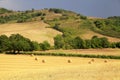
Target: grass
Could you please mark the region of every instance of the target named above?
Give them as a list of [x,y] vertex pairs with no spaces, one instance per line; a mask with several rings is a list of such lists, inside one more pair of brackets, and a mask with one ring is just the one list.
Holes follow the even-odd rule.
[[[41,56],[34,56],[38,58],[38,61],[36,61],[33,59],[35,58],[28,55],[10,55],[0,54],[0,80],[62,80],[83,80],[118,80],[120,79],[119,74],[120,76],[120,61],[118,60],[107,60],[107,63],[103,62],[106,60],[104,59],[94,59],[94,62],[91,62],[91,64],[87,63],[91,61],[91,59],[89,58],[65,57]],[[43,58],[46,62],[44,63],[42,63]],[[71,60],[71,63],[66,62],[69,60]]]

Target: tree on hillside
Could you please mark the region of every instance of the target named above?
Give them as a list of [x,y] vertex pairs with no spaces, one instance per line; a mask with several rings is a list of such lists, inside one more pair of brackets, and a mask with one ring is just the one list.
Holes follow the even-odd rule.
[[62,35],[56,35],[58,36],[54,37],[54,43],[55,49],[58,49],[63,48],[63,47],[65,43],[63,38]]
[[16,50],[18,54],[20,51],[29,51],[31,49],[30,40],[26,38],[25,38],[19,34],[13,34],[9,37],[10,43],[11,41],[11,46],[10,50],[13,51],[14,55],[16,52]]
[[5,35],[1,35],[0,38],[0,52],[6,51],[9,50],[10,46],[10,42],[8,37]]
[[85,48],[89,49],[90,47],[91,49],[92,42],[91,44],[91,40],[85,40],[86,46]]
[[41,50],[46,51],[44,50],[49,50],[50,48],[50,43],[49,45],[48,41],[44,41],[43,43],[40,43],[40,46]]
[[103,48],[107,48],[111,45],[110,44],[107,38],[104,37],[100,38],[101,42],[102,49]]
[[86,45],[85,46],[85,41],[79,37],[76,37],[73,41],[73,45],[74,49],[84,49]]
[[93,22],[95,23],[93,24],[95,24],[97,28],[100,28],[104,27],[104,23],[102,21],[98,20],[97,20]]
[[34,41],[32,41],[32,47],[31,45],[32,50],[40,50],[40,46],[38,42]]

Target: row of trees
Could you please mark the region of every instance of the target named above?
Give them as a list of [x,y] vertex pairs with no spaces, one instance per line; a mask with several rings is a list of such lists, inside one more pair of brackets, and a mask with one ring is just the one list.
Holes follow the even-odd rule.
[[[94,36],[90,39],[86,40],[84,40],[79,37],[71,38],[70,36],[69,38],[61,35],[57,35],[54,39],[54,48],[57,49],[82,49],[97,48],[120,48],[120,42],[112,43],[111,43],[107,40],[108,39],[103,37],[101,38],[96,37],[98,36]],[[34,51],[43,50],[47,50],[51,49],[51,48],[50,44],[46,41],[42,42],[44,43],[40,43],[33,41],[32,41],[29,39],[24,37],[19,34],[13,34],[9,37],[8,37],[5,35],[1,35],[0,38],[0,52],[7,52],[5,51],[12,53],[17,54],[15,53],[20,53],[20,51],[32,51],[36,50]]]
[[1,35],[0,38],[0,52],[8,51],[15,54],[16,53],[20,53],[20,51],[26,51],[41,50],[46,50],[50,49],[50,45],[47,41],[43,41],[45,42],[39,44],[38,42],[32,41],[30,39],[26,38],[19,34],[13,34],[9,37],[8,37],[5,35]]
[[92,38],[87,40],[83,40],[82,38],[78,37],[73,38],[71,37],[65,37],[61,35],[57,35],[54,39],[55,43],[55,48],[58,49],[82,49],[97,48],[120,48],[120,42],[112,43],[109,42],[107,38],[103,37],[101,38],[96,37],[98,36],[93,36]]

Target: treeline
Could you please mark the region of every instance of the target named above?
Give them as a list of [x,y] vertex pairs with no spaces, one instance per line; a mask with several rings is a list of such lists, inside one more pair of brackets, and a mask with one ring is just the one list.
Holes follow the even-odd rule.
[[50,48],[50,44],[46,41],[42,42],[44,43],[40,43],[33,41],[29,40],[31,39],[26,38],[19,34],[13,34],[9,37],[8,37],[5,35],[1,35],[0,38],[0,52],[7,52],[17,54],[15,53],[20,53],[20,51],[26,51],[41,50],[49,50]]
[[96,37],[98,36],[94,36],[90,39],[84,40],[82,38],[78,37],[73,38],[69,36],[70,37],[66,37],[61,35],[57,35],[54,39],[55,43],[54,41],[55,45],[54,43],[55,47],[55,49],[87,49],[94,48],[92,49],[99,48],[120,48],[120,42],[112,43],[109,42],[107,38],[104,37],[100,38]]
[[29,40],[31,39],[26,38],[19,34],[12,34],[12,35],[8,37],[5,35],[1,35],[0,38],[0,52],[2,52],[15,53],[13,54],[20,53],[22,51],[37,51],[41,50],[45,51],[43,50],[56,49],[87,49],[94,48],[92,49],[101,48],[120,48],[120,42],[112,43],[109,42],[107,38],[103,37],[101,38],[96,37],[98,36],[94,36],[90,39],[84,40],[82,38],[78,37],[73,38],[69,36],[70,37],[66,37],[62,35],[57,35],[54,39],[54,48],[50,46],[50,44],[46,41],[42,42],[44,43],[40,43],[33,41]]
[[26,11],[13,14],[15,13],[11,14],[5,15],[1,15],[0,18],[0,23],[3,23],[1,24],[6,23],[10,21],[14,21],[18,23],[27,22],[28,21],[32,21],[32,18],[39,17],[40,17],[41,20],[43,20],[45,15],[47,14],[40,12],[34,12],[34,10],[30,11]]

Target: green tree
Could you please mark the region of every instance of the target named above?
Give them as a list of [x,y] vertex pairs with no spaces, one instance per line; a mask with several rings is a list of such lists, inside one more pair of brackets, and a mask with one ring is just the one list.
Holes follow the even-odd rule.
[[64,47],[65,42],[64,41],[64,37],[63,39],[62,35],[56,35],[58,36],[54,37],[54,43],[55,49],[59,49]]
[[88,18],[86,16],[80,15],[80,19],[86,20]]
[[85,40],[86,46],[85,48],[89,49],[90,47],[91,49],[92,42],[91,44],[91,40]]
[[103,48],[107,48],[111,45],[110,44],[107,38],[103,37],[99,39],[102,41],[100,42],[102,47]]
[[38,42],[34,41],[32,41],[32,50],[40,50],[40,46]]
[[100,39],[96,36],[93,36],[91,40],[91,47],[94,48],[103,48],[100,46],[101,42]]
[[101,28],[105,26],[104,25],[102,21],[97,20],[93,23],[95,24],[97,28]]
[[50,48],[50,43],[49,45],[48,41],[44,41],[43,43],[40,43],[40,48],[43,50],[49,50]]
[[73,41],[73,47],[76,49],[84,49],[86,47],[85,42],[84,40],[79,37],[76,37]]
[[10,46],[10,42],[8,37],[5,35],[1,35],[0,38],[0,52],[6,51],[9,50]]
[[18,54],[20,51],[29,51],[31,49],[30,40],[24,37],[19,34],[12,34],[9,38],[9,39],[11,43],[11,52],[12,50],[15,55],[16,51],[17,51]]

